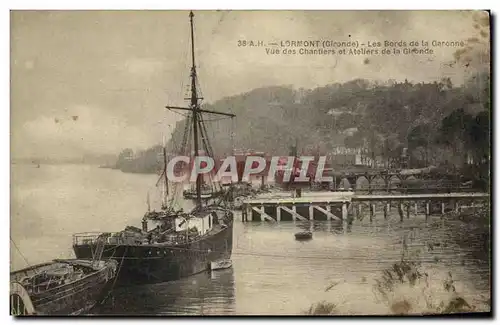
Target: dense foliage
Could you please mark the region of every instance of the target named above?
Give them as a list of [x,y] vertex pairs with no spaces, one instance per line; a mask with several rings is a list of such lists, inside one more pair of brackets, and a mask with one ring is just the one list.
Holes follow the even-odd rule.
[[[232,147],[252,149],[279,155],[288,155],[289,147],[297,142],[301,153],[329,153],[334,147],[363,148],[369,155],[395,168],[404,148],[408,148],[409,167],[421,167],[429,165],[447,165],[461,169],[467,161],[477,166],[488,163],[490,152],[490,126],[489,73],[475,75],[462,85],[457,87],[453,86],[450,79],[427,83],[396,82],[376,83],[361,79],[357,79],[342,84],[338,83],[310,90],[303,89],[295,90],[290,87],[272,87],[256,89],[244,94],[222,99],[210,105],[205,105],[206,109],[233,113],[238,116],[233,120],[210,116],[205,119],[216,155],[230,154]],[[141,172],[154,172],[162,161],[158,157],[161,148],[156,146],[135,155],[135,161],[129,169],[137,169]],[[180,121],[169,144],[169,151],[175,151],[183,140],[185,121]],[[119,156],[117,167],[125,165],[123,158],[131,153],[129,148]]]

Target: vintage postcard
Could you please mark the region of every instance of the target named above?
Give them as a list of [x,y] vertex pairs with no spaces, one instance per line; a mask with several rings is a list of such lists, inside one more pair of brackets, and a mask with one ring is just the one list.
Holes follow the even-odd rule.
[[444,314],[491,315],[490,170],[491,166],[490,13],[486,11],[176,11],[161,10],[127,11],[15,11],[11,11],[11,130],[10,315],[388,315],[427,315]]

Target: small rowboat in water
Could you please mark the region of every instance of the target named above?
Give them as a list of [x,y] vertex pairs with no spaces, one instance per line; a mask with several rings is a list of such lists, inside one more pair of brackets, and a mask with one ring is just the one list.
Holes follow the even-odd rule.
[[308,231],[306,232],[299,232],[295,234],[295,239],[298,240],[307,240],[312,239],[312,232],[308,232]]
[[69,259],[71,260],[55,260],[51,262],[32,266],[18,271],[10,272],[10,315],[75,315],[84,313],[103,300],[112,288],[116,274],[118,262],[111,260],[105,261],[79,260]]

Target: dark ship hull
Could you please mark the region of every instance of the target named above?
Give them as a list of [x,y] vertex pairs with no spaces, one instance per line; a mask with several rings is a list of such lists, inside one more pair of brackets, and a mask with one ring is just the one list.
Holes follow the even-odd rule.
[[[218,225],[209,233],[189,243],[169,244],[164,243],[137,245],[127,245],[105,244],[102,259],[114,259],[119,263],[117,285],[125,286],[129,285],[146,284],[173,281],[198,273],[209,270],[213,261],[230,259],[232,252],[233,228],[233,220],[223,226]],[[88,259],[92,258],[92,254],[96,249],[96,244],[74,244],[73,248],[77,258]]]

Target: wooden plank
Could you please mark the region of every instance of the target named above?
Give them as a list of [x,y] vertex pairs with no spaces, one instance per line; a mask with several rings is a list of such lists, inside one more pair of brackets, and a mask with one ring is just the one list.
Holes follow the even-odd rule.
[[272,205],[293,204],[309,204],[320,203],[324,204],[335,203],[341,203],[355,201],[373,201],[396,200],[414,200],[437,199],[453,199],[457,198],[482,199],[487,199],[491,196],[487,193],[439,193],[409,194],[372,195],[351,194],[346,194],[343,192],[325,192],[315,195],[308,195],[300,197],[264,197],[245,200],[244,203],[249,204],[261,205],[268,204]]
[[296,212],[297,211],[292,210],[285,206],[281,206],[279,207],[289,213],[296,218],[302,221],[307,221],[307,219]]
[[258,212],[260,215],[261,216],[261,220],[265,220],[275,222],[277,221],[274,219],[266,213],[265,213],[264,209],[260,209],[256,207],[252,207],[252,210]]
[[328,216],[329,218],[338,219],[336,220],[340,220],[342,219],[338,217],[330,211],[326,210],[319,206],[313,206],[313,208],[314,208]]
[[287,198],[260,198],[245,200],[244,202],[247,204],[263,205],[264,204],[304,204],[321,203],[325,204],[332,203],[338,203],[349,202],[351,198],[332,198],[322,197],[324,198],[318,197],[296,197],[294,198],[291,197]]

